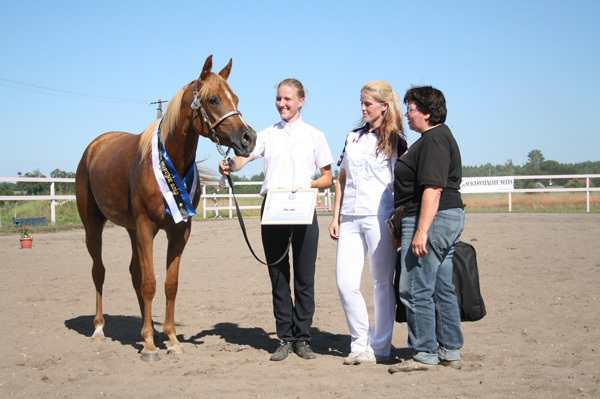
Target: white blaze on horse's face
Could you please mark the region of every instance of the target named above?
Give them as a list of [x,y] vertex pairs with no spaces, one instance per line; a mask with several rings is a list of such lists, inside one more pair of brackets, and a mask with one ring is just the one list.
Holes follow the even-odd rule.
[[237,107],[231,95],[231,92],[227,91],[226,90],[226,94],[229,101],[232,105],[233,108],[236,109],[237,109]]
[[287,122],[291,123],[299,119],[299,112],[304,103],[305,99],[298,97],[297,90],[291,86],[283,85],[279,87],[276,98],[276,107],[282,119]]
[[[231,105],[232,109],[237,110],[237,105],[238,101],[236,95],[236,99],[233,98],[232,93],[232,92],[226,90],[225,92],[228,100]],[[254,134],[254,142],[255,140],[256,135],[254,131],[245,121],[240,112],[237,116],[241,121],[244,127],[247,132],[253,132]],[[254,149],[253,145],[250,151],[250,152]]]

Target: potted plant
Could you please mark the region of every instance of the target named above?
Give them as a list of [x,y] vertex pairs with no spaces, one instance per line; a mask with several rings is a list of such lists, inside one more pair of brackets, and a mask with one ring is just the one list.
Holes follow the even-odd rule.
[[19,231],[20,236],[20,240],[21,248],[26,249],[28,249],[32,247],[32,242],[33,238],[31,234],[29,232],[28,227],[24,226],[20,228],[20,233]]

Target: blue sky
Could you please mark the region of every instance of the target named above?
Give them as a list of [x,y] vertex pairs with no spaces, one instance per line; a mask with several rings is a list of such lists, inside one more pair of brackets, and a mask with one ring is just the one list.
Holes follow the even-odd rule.
[[[233,67],[229,82],[240,99],[239,109],[256,132],[279,120],[274,104],[276,83],[291,76],[302,81],[308,92],[302,115],[305,121],[325,133],[335,160],[340,155],[346,134],[360,121],[360,87],[369,80],[387,80],[401,98],[411,85],[432,85],[445,92],[448,108],[448,122],[459,144],[464,165],[503,164],[510,159],[517,165],[525,164],[530,150],[539,149],[547,160],[569,163],[599,160],[600,135],[588,126],[600,108],[600,29],[597,24],[600,2],[594,0],[498,1],[325,1],[276,2],[272,1],[110,1],[96,2],[68,1],[12,1],[3,3],[0,27],[2,61],[0,65],[0,176],[11,177],[38,169],[47,176],[56,168],[74,172],[85,148],[97,135],[114,129],[138,134],[156,118],[156,99],[169,100],[180,88],[198,77],[207,56],[211,54],[217,72],[233,57]],[[201,139],[197,158],[208,158],[205,165],[216,169],[220,157],[211,142]],[[262,171],[263,161],[250,162],[240,174],[249,177]],[[407,129],[409,145],[419,137]]]

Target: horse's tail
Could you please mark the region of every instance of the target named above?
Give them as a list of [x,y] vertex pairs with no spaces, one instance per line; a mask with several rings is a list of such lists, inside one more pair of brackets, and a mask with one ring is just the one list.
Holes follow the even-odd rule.
[[199,165],[208,159],[209,158],[206,158],[196,162],[196,166],[198,171],[199,178],[200,180],[217,181],[220,177],[218,172],[211,168],[204,166]]

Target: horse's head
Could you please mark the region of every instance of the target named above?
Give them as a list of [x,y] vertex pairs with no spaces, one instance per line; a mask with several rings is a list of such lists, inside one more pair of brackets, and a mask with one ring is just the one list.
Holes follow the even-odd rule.
[[232,66],[232,60],[217,74],[211,72],[212,68],[212,55],[206,59],[203,69],[197,81],[193,82],[191,86],[195,87],[191,107],[197,111],[199,117],[193,118],[194,127],[204,136],[209,138],[218,145],[223,145],[232,148],[236,155],[247,157],[254,150],[256,139],[256,132],[245,122],[237,108],[239,99],[233,92],[227,82]]

